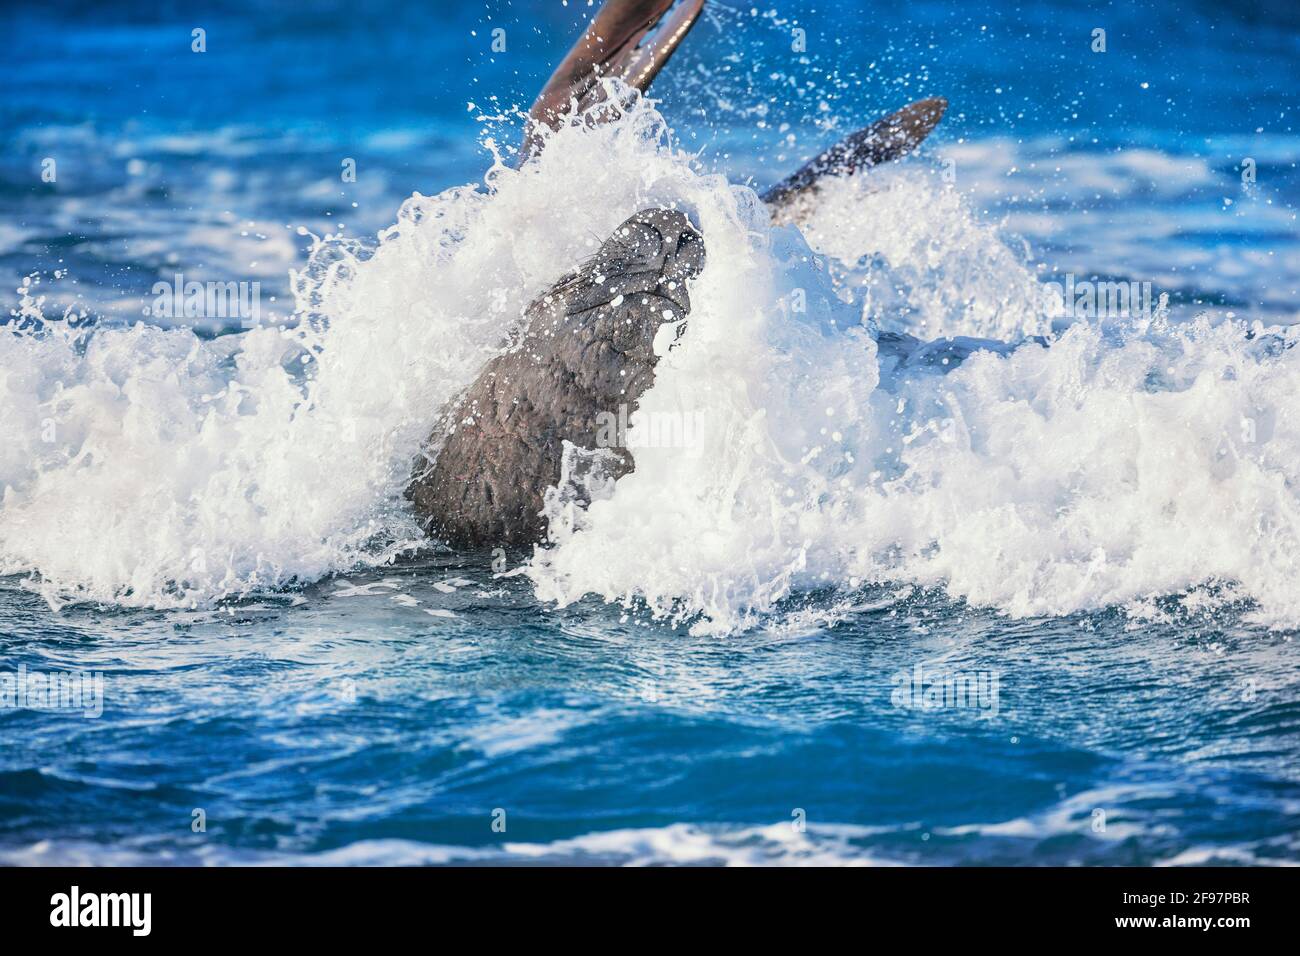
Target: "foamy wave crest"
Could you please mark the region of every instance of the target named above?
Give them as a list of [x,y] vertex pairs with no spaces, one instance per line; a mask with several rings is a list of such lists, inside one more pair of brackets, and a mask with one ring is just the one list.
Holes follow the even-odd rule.
[[[408,447],[415,417],[405,410],[435,396],[444,370],[427,362],[430,379],[394,389],[392,377],[408,359],[389,334],[425,332],[413,311],[393,315],[391,324],[341,322],[322,329],[307,323],[292,332],[269,327],[205,342],[188,329],[166,330],[144,325],[76,333],[50,321],[0,339],[0,400],[7,409],[5,450],[0,461],[0,572],[32,572],[31,584],[54,605],[82,599],[152,606],[187,606],[316,577],[342,566],[381,558],[414,538],[413,522],[392,504],[401,479],[394,450]],[[386,264],[398,271],[416,261],[409,241],[384,249],[369,268],[357,268],[354,293]],[[429,273],[427,262],[410,276]]]
[[1026,262],[1027,251],[1000,242],[996,229],[972,216],[966,196],[944,180],[942,170],[904,162],[876,170],[869,175],[828,180],[810,203],[805,232],[812,246],[829,257],[840,296],[859,304],[863,319],[879,329],[907,332],[926,339],[942,336],[980,336],[1009,340],[1048,333],[1051,322],[1043,315],[1041,286]]
[[[638,470],[588,510],[585,526],[561,534],[560,546],[537,561],[545,595],[566,600],[587,589],[610,598],[640,596],[655,613],[693,620],[698,632],[742,627],[796,590],[873,581],[921,582],[1018,616],[1053,615],[1123,603],[1145,614],[1150,598],[1184,592],[1196,607],[1246,600],[1256,621],[1288,627],[1300,623],[1300,603],[1292,583],[1300,567],[1300,425],[1291,412],[1300,383],[1300,355],[1286,334],[1254,336],[1236,322],[1212,327],[1205,320],[1183,327],[1073,328],[1049,346],[1028,343],[1015,350],[977,351],[953,371],[882,361],[883,377],[875,390],[872,355],[848,337],[833,349],[816,342],[752,353],[753,373],[722,403],[709,453],[698,466],[656,449],[637,451]],[[716,401],[721,385],[669,371],[648,398],[650,403]],[[753,396],[756,411],[746,418],[738,396]]]
[[[637,443],[636,471],[602,492],[584,514],[557,508],[551,513],[554,547],[540,550],[529,569],[541,597],[565,603],[587,594],[646,605],[654,615],[690,622],[698,633],[745,629],[797,591],[894,580],[944,586],[952,595],[1021,615],[1055,615],[1122,603],[1148,614],[1151,598],[1188,592],[1196,607],[1244,600],[1257,620],[1286,627],[1300,623],[1300,602],[1291,586],[1300,556],[1300,435],[1292,414],[1300,369],[1289,336],[1236,323],[1171,325],[1160,315],[1109,328],[1080,324],[1047,346],[1026,339],[1045,330],[1041,290],[1027,267],[934,176],[899,171],[826,188],[808,235],[832,260],[828,271],[793,230],[764,230],[754,221],[705,228],[710,263],[694,288],[690,330],[680,346],[662,356],[654,388],[641,400],[645,422],[706,412],[693,448]],[[856,324],[863,315],[842,283],[866,269],[892,277],[897,300],[892,318],[866,302],[865,318],[912,331],[995,336],[1010,344],[959,342],[949,349],[905,347],[885,357]],[[748,228],[751,251],[745,253],[739,226]]]
[[670,147],[661,116],[637,102],[619,124],[569,130],[556,137],[542,159],[519,172],[494,162],[483,188],[462,187],[429,198],[417,193],[402,206],[396,223],[368,244],[333,236],[316,241],[307,267],[291,276],[297,307],[293,328],[267,327],[205,341],[189,330],[147,326],[77,329],[61,318],[43,316],[36,285],[24,286],[20,320],[0,336],[0,406],[6,409],[0,459],[0,573],[22,573],[54,605],[82,599],[148,606],[190,606],[318,578],[338,569],[385,562],[422,540],[403,493],[414,458],[442,408],[502,344],[529,301],[598,245],[626,215],[643,206],[677,201],[699,209],[705,228],[718,233],[718,254],[738,260],[755,255],[762,238],[739,225],[743,215],[756,226],[763,217],[751,192],[734,193],[723,178],[699,175],[686,155]]
[[[921,582],[1018,615],[1055,614],[1198,589],[1196,600],[1246,600],[1268,624],[1300,625],[1300,600],[1292,586],[1300,556],[1300,426],[1292,414],[1300,373],[1289,339],[1232,324],[1175,326],[1144,319],[1110,330],[1080,324],[1045,347],[1025,338],[1043,328],[1033,274],[936,176],[902,168],[827,188],[806,237],[792,227],[773,228],[753,192],[709,174],[672,145],[660,115],[638,102],[618,124],[562,130],[538,160],[517,171],[495,162],[482,187],[413,196],[374,244],[324,238],[294,282],[298,324],[204,341],[187,330],[138,326],[79,333],[52,319],[0,337],[0,405],[7,410],[0,456],[0,573],[24,572],[52,603],[83,599],[184,607],[386,561],[421,542],[403,493],[414,457],[441,410],[501,346],[527,304],[638,208],[671,203],[693,214],[706,238],[708,264],[694,285],[687,334],[674,346],[664,340],[655,383],[630,424],[637,469],[613,486],[602,483],[584,511],[563,488],[547,497],[553,539],[526,566],[539,598],[564,604],[588,595],[634,603],[708,633],[745,629],[799,590],[900,581]],[[1004,339],[931,350],[879,346],[862,319],[887,327]],[[592,473],[572,460],[565,480]],[[866,276],[869,295],[845,287]]]

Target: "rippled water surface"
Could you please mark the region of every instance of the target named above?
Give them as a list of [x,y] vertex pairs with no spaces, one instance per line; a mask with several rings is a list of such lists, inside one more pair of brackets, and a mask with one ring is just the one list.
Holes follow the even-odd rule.
[[[556,612],[539,607],[524,583],[493,581],[488,570],[446,562],[328,581],[300,595],[190,614],[80,609],[54,617],[31,595],[4,591],[4,660],[43,672],[76,666],[104,672],[104,715],[6,713],[0,839],[9,862],[207,861],[425,862],[486,860],[1089,863],[1256,862],[1295,859],[1300,674],[1289,637],[1197,616],[1135,626],[1113,613],[1015,622],[920,593],[862,592],[849,596],[834,626],[787,621],[734,639],[696,638],[593,601]],[[998,675],[997,692],[964,709],[899,708],[891,698],[922,668]],[[207,833],[190,832],[194,808],[206,811]],[[505,833],[490,825],[505,810]]]

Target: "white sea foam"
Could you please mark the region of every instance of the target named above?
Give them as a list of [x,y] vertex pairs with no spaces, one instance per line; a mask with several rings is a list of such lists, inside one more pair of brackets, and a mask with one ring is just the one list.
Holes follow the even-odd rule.
[[840,295],[860,304],[863,319],[884,330],[905,331],[925,339],[959,335],[1014,339],[1048,332],[1050,324],[1043,315],[1041,290],[1033,272],[1025,263],[1024,249],[1017,251],[997,239],[991,227],[970,215],[966,195],[944,180],[941,171],[906,163],[877,170],[871,176],[829,180],[820,190],[805,230],[809,243],[832,260]]
[[[427,843],[397,838],[363,840],[332,849],[310,852],[234,848],[204,841],[190,847],[163,846],[158,838],[142,837],[109,845],[77,840],[53,840],[0,848],[0,863],[10,866],[412,866],[529,864],[634,866],[703,865],[739,867],[762,866],[907,866],[927,862],[907,845],[923,834],[919,823],[872,827],[853,824],[808,824],[801,830],[784,821],[763,825],[674,823],[666,826],[593,831],[565,839],[537,842],[504,839],[498,844],[469,846]],[[1085,837],[1097,860],[1104,861],[1116,845],[1131,846],[1135,836],[1173,842],[1167,827],[1109,823],[1104,833],[1092,832],[1089,823],[1092,804],[1069,813],[1054,808],[1042,817],[931,830],[930,863],[982,863],[1003,853],[1023,856],[1027,847],[1045,848],[1055,839]],[[1170,852],[1152,864],[1167,866],[1221,864],[1284,865],[1295,840],[1274,838],[1231,845],[1203,845]]]
[[0,847],[0,862],[14,866],[139,865],[404,866],[534,863],[592,865],[648,866],[652,865],[797,866],[842,866],[897,865],[901,862],[875,855],[856,843],[886,830],[850,825],[809,826],[806,831],[796,831],[788,821],[764,826],[701,826],[677,823],[664,827],[598,831],[543,843],[506,841],[494,846],[458,846],[423,843],[404,839],[363,840],[337,849],[311,853],[231,849],[217,845],[159,852],[149,845],[108,847],[84,841],[46,841],[22,847]]
[[[552,500],[553,544],[536,555],[527,570],[543,600],[635,600],[707,632],[743,629],[797,590],[878,580],[928,583],[1013,614],[1058,614],[1216,584],[1223,595],[1252,599],[1267,623],[1300,626],[1300,598],[1292,587],[1300,557],[1300,426],[1293,411],[1300,380],[1297,352],[1229,323],[1168,328],[1159,322],[1117,331],[1079,325],[1046,348],[1030,343],[927,369],[883,357],[860,320],[923,332],[993,336],[1017,343],[1042,330],[1033,271],[939,177],[905,169],[830,188],[805,237],[791,227],[771,229],[753,193],[709,174],[667,144],[658,114],[641,107],[619,125],[566,131],[527,169],[492,168],[488,187],[412,197],[372,249],[344,240],[322,241],[294,283],[302,324],[290,333],[270,327],[206,342],[186,330],[102,329],[84,338],[49,320],[39,332],[1,336],[0,571],[26,573],[52,604],[77,599],[182,607],[385,561],[420,539],[402,492],[415,452],[444,404],[476,374],[532,298],[638,208],[672,202],[694,214],[706,238],[709,263],[693,287],[688,335],[663,355],[643,412],[695,416],[706,455],[646,442],[634,471],[582,512]],[[841,284],[868,276],[872,295]]]

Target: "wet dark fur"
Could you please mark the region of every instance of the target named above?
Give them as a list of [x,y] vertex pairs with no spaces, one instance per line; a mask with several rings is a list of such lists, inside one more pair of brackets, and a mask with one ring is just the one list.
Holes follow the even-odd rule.
[[[408,493],[431,535],[456,548],[519,547],[544,540],[543,492],[559,480],[564,440],[583,448],[596,448],[601,412],[617,415],[620,404],[630,413],[653,381],[656,358],[652,345],[661,324],[683,325],[690,308],[685,282],[699,273],[704,263],[703,239],[681,212],[651,208],[629,218],[577,272],[566,275],[527,309],[525,332],[513,347],[491,360],[448,412],[429,440],[429,452],[418,463]],[[616,449],[615,479],[632,470],[634,463],[627,449]]]

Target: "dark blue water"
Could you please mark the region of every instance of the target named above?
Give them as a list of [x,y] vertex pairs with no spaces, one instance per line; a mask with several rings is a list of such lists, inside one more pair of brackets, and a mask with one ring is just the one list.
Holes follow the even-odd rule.
[[[0,160],[0,301],[12,307],[17,280],[30,273],[72,267],[76,287],[48,286],[50,300],[134,319],[153,280],[182,266],[199,279],[255,278],[284,296],[287,272],[308,244],[285,225],[364,236],[391,223],[402,198],[478,180],[487,164],[483,135],[513,147],[521,125],[509,112],[526,108],[589,14],[586,3],[457,4],[337,1],[296,4],[24,4],[0,41],[11,74],[0,109],[0,126],[11,146]],[[1275,318],[1294,316],[1300,267],[1293,208],[1300,197],[1300,137],[1296,133],[1297,21],[1291,4],[972,4],[899,2],[712,6],[654,89],[682,144],[736,181],[773,182],[834,138],[911,100],[940,93],[954,104],[936,141],[951,147],[983,143],[984,152],[959,152],[961,183],[1017,236],[1028,238],[1047,272],[1139,276],[1192,303],[1222,304]],[[1224,205],[1249,157],[1269,195],[1249,215]],[[1169,176],[1182,158],[1208,170],[1208,177]],[[342,158],[357,160],[356,183],[339,183]],[[58,184],[41,182],[41,160],[57,160]],[[1153,166],[1124,156],[1145,149],[1171,163]],[[806,53],[790,51],[795,27],[808,31]],[[190,52],[195,28],[206,29],[207,52]],[[1092,31],[1106,29],[1106,53],[1092,53]],[[506,53],[490,51],[494,28],[505,29]]]
[[[1300,861],[1300,667],[1293,629],[1254,624],[1250,600],[1206,605],[1155,596],[1142,614],[1116,607],[1062,617],[1013,618],[930,590],[842,583],[797,594],[756,627],[705,637],[593,597],[560,609],[538,601],[526,577],[496,578],[484,560],[422,554],[379,572],[343,573],[306,586],[179,612],[83,603],[54,608],[33,590],[30,566],[0,579],[0,675],[79,671],[102,674],[102,713],[0,705],[0,862],[851,862],[1065,864],[1244,863]],[[39,273],[50,312],[69,306],[109,324],[138,319],[152,283],[181,269],[197,278],[255,278],[283,300],[309,241],[296,228],[367,235],[389,224],[404,197],[477,180],[488,163],[481,139],[516,142],[518,120],[479,117],[526,106],[587,15],[584,5],[340,3],[45,5],[17,9],[0,37],[8,74],[0,110],[0,270],[7,309],[23,276]],[[782,4],[773,13],[717,4],[654,88],[681,144],[736,182],[770,183],[841,133],[924,94],[952,100],[933,155],[956,157],[960,187],[1038,271],[1153,280],[1188,315],[1204,307],[1282,323],[1295,321],[1300,277],[1296,112],[1300,19],[1290,7],[1255,4],[976,5],[959,2]],[[921,673],[974,679],[982,696],[928,708],[902,694]],[[1241,200],[1240,165],[1256,160],[1259,190]],[[808,53],[789,50],[793,27],[808,30]],[[1107,53],[1089,51],[1093,28],[1107,29]],[[342,159],[357,160],[357,182],[339,182]],[[507,30],[507,53],[489,50],[495,26]],[[193,28],[206,29],[207,53],[190,52]],[[57,160],[56,182],[41,182],[43,159]]]
[[[527,586],[492,583],[480,569],[421,563],[384,576],[323,583],[292,608],[287,598],[186,615],[83,608],[54,617],[35,598],[6,593],[3,660],[43,671],[77,668],[104,672],[104,716],[5,712],[0,837],[8,861],[218,861],[427,862],[454,860],[1009,863],[1277,862],[1295,859],[1300,674],[1291,637],[1194,618],[1134,629],[1115,613],[1014,622],[931,595],[862,594],[867,608],[831,628],[786,626],[726,640],[695,638],[594,602],[556,611],[538,607]],[[895,707],[891,698],[918,664],[943,672],[998,673],[997,705],[926,710]],[[196,808],[206,812],[206,833],[191,832]],[[446,594],[435,583],[467,581]],[[430,619],[429,606],[457,617]]]

